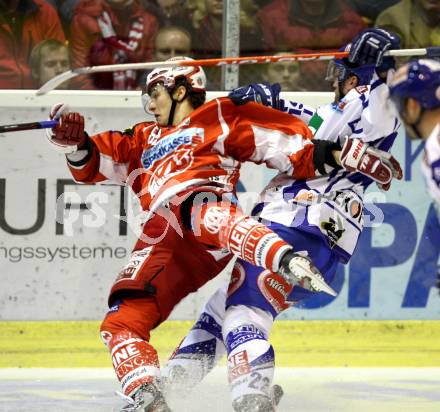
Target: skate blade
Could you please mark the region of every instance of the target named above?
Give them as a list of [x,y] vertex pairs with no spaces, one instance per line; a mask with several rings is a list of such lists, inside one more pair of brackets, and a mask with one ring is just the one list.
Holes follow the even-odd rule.
[[332,296],[337,296],[337,293],[328,285],[318,269],[314,266],[310,260],[297,256],[289,263],[289,267],[290,275],[293,279],[294,283],[311,292],[323,292]]
[[312,276],[314,277],[310,277],[310,281],[312,290],[318,292],[323,292],[332,296],[336,297],[337,295],[336,291],[327,284],[324,279],[320,276]]
[[322,276],[316,274],[314,275],[307,274],[307,275],[300,277],[296,276],[297,281],[296,284],[303,288],[312,292],[323,292],[332,296],[337,296],[337,294],[325,281]]

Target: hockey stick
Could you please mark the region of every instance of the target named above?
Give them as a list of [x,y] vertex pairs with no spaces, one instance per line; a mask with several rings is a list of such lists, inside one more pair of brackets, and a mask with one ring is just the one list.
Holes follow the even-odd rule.
[[22,123],[6,125],[0,125],[0,133],[11,132],[30,130],[40,129],[45,128],[51,128],[57,125],[59,121],[55,120],[47,120],[49,121],[45,121],[26,123]]
[[[341,58],[348,57],[348,52],[324,52],[322,53],[292,54],[273,56],[232,57],[226,58],[206,59],[187,61],[179,60],[167,62],[132,63],[85,67],[73,69],[56,76],[47,82],[37,91],[36,95],[43,95],[56,88],[58,85],[79,75],[86,74],[127,70],[148,70],[160,67],[193,66],[202,66],[204,67],[215,66],[251,64],[260,64],[273,62],[323,60],[331,60],[337,58]],[[386,56],[393,56],[397,57],[410,56],[424,56],[431,57],[440,56],[440,47],[430,47],[419,49],[408,49],[392,50],[385,53]]]
[[[337,58],[343,58],[348,56],[348,52],[335,52],[329,53],[290,54],[273,56],[265,56],[245,57],[229,58],[209,59],[186,61],[158,62],[126,64],[84,67],[65,72],[53,78],[46,83],[37,91],[37,95],[42,95],[52,90],[65,81],[81,74],[95,73],[100,72],[109,72],[119,70],[143,70],[161,67],[192,66],[196,65],[203,66],[219,66],[237,64],[258,64],[274,62],[296,61],[317,60],[331,60]],[[54,127],[59,121],[54,120],[37,122],[13,124],[0,126],[0,133],[48,128]],[[396,57],[419,56],[433,57],[440,56],[440,47],[430,47],[419,49],[408,49],[392,50],[385,53],[387,55]]]

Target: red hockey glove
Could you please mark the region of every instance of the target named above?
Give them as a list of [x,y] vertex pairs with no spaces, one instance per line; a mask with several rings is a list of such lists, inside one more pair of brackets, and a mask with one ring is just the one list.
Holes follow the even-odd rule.
[[402,179],[403,174],[399,162],[389,153],[368,145],[359,139],[351,139],[347,138],[342,149],[340,157],[341,164],[343,168],[351,172],[359,172],[367,176],[376,181],[379,187],[384,190],[389,190],[392,178]]
[[46,135],[50,143],[56,147],[56,149],[66,154],[70,154],[75,152],[83,147],[85,147],[88,137],[84,130],[84,118],[78,113],[69,113],[66,105],[62,104],[57,104],[52,109],[50,115],[50,120],[59,119],[59,124],[51,129],[46,129]]

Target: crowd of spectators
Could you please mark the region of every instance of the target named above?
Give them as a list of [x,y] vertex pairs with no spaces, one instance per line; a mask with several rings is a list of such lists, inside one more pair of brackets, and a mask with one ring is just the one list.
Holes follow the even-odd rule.
[[[50,78],[72,67],[134,62],[162,61],[174,56],[187,55],[196,58],[222,57],[223,0],[0,0],[0,88],[37,88]],[[398,34],[403,48],[415,48],[440,45],[440,0],[240,0],[240,56],[266,55],[338,50],[363,29],[369,26],[382,27]],[[330,88],[325,82],[325,63],[310,61],[297,64],[289,63],[240,66],[240,84],[265,80],[281,82],[284,90],[326,91]],[[67,88],[130,90],[139,88],[143,72],[124,71],[86,76],[61,86]],[[210,90],[221,90],[220,71],[214,69],[208,74]]]

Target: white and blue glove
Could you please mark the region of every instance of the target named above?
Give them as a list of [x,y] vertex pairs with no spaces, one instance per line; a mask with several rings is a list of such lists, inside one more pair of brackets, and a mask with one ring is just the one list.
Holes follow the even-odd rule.
[[240,87],[231,91],[228,96],[236,105],[240,105],[244,104],[248,102],[255,102],[271,107],[275,109],[279,109],[280,105],[280,101],[279,97],[281,89],[280,83],[275,83],[271,85],[268,83],[254,83],[247,86]]
[[371,28],[365,30],[355,37],[352,42],[348,58],[351,63],[355,63],[359,65],[375,65],[379,71],[385,71],[390,68],[394,67],[394,58],[390,56],[385,57],[384,53],[391,49],[400,49],[400,38],[396,35],[383,29],[375,28]]

